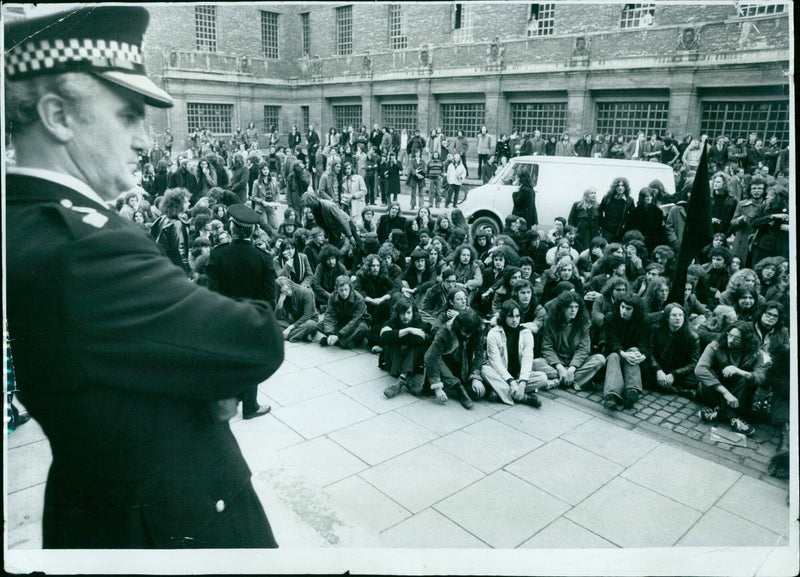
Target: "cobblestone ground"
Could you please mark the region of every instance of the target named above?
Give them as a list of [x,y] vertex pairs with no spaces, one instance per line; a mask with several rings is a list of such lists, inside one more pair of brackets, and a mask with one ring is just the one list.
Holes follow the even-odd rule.
[[752,423],[757,431],[750,437],[746,438],[746,447],[711,440],[711,427],[729,430],[725,423],[703,423],[696,414],[703,405],[682,396],[659,393],[645,390],[633,409],[611,411],[604,408],[602,388],[592,390],[576,391],[572,389],[561,389],[539,393],[544,396],[551,395],[571,399],[579,405],[602,413],[609,414],[626,423],[633,429],[644,430],[673,440],[716,461],[738,469],[747,474],[780,486],[785,486],[785,482],[769,476],[767,472],[768,463],[775,452],[780,440],[780,432],[767,423]]

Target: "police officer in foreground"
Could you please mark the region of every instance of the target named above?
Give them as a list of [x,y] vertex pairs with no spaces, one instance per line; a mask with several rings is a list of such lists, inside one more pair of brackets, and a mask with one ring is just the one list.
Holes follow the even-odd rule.
[[[253,245],[252,240],[256,225],[262,221],[260,214],[243,204],[233,204],[228,209],[231,242],[219,245],[211,252],[205,269],[210,281],[209,288],[231,298],[260,300],[270,303],[274,310],[276,296],[275,284],[276,280],[272,255]],[[244,419],[250,419],[270,413],[270,405],[259,406],[257,400],[257,384],[247,387],[242,396],[242,413]]]
[[284,360],[283,338],[270,305],[263,301],[236,301],[191,283],[140,228],[120,217],[105,204],[134,186],[133,172],[140,152],[149,148],[145,125],[145,105],[172,107],[172,99],[145,75],[141,45],[150,14],[139,6],[92,6],[11,24],[5,28],[5,113],[18,164],[9,169],[4,188],[7,199],[7,315],[21,401],[47,434],[52,451],[43,516],[44,548],[277,547],[267,517],[250,481],[251,474],[226,419],[219,419],[219,404],[268,378]]

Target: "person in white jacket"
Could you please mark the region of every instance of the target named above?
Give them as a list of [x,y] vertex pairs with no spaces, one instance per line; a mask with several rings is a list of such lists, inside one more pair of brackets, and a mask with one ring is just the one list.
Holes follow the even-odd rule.
[[452,199],[453,208],[457,207],[458,200],[462,183],[466,175],[466,170],[461,160],[461,155],[456,153],[452,162],[447,167],[446,178],[448,186],[448,190],[445,199],[445,208],[448,208]]
[[501,307],[496,326],[491,329],[487,336],[487,360],[482,368],[481,375],[485,382],[503,403],[512,405],[518,402],[537,408],[542,405],[535,391],[547,381],[547,377],[543,372],[531,370],[534,353],[534,337],[530,330],[520,325],[521,317],[519,304],[512,300],[507,300]]
[[356,173],[352,164],[347,161],[344,165],[344,176],[342,180],[342,208],[346,210],[351,217],[359,217],[366,206],[365,198],[367,193],[366,185],[362,177]]

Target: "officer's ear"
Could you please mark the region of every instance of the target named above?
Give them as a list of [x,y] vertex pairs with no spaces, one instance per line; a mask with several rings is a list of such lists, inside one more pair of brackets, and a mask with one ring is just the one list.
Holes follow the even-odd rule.
[[62,143],[66,143],[72,139],[74,135],[73,129],[74,123],[74,113],[71,109],[73,108],[64,98],[54,93],[46,93],[38,100],[37,109],[40,121],[43,127],[53,138]]

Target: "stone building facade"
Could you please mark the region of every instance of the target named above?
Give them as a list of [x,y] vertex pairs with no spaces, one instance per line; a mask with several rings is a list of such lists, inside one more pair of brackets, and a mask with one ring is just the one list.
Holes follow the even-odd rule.
[[151,23],[145,40],[147,70],[177,101],[173,110],[151,110],[149,120],[154,138],[170,128],[180,146],[193,128],[207,127],[222,138],[253,121],[261,134],[273,123],[285,135],[294,123],[303,129],[310,121],[322,135],[331,126],[384,125],[426,131],[439,126],[449,135],[462,128],[469,138],[484,124],[492,134],[538,128],[546,135],[568,132],[574,140],[586,132],[632,135],[639,130],[685,134],[733,135],[754,131],[766,136],[777,134],[784,146],[789,138],[790,2],[734,3],[557,3],[354,3],[174,4],[150,5]]

